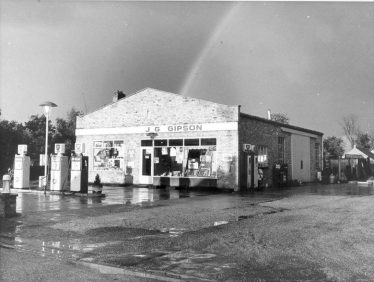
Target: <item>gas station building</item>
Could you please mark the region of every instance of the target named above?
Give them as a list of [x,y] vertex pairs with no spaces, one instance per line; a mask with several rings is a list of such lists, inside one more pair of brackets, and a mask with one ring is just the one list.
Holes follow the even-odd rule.
[[258,166],[262,185],[273,186],[275,170],[287,167],[284,171],[286,179],[307,182],[317,181],[317,173],[322,167],[322,133],[316,131],[280,123],[263,118],[241,113],[239,105],[231,106],[166,92],[150,88],[147,88],[124,98],[115,95],[112,103],[81,117],[77,117],[76,142],[82,145],[83,153],[89,159],[89,182],[93,182],[98,173],[103,183],[123,185],[130,184],[165,186],[199,186],[238,190],[248,188],[253,185],[257,186]]

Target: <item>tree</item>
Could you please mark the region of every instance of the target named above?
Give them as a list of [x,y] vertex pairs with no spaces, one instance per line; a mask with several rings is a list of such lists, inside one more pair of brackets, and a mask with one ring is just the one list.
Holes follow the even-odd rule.
[[345,135],[349,141],[351,146],[352,149],[356,143],[356,141],[358,137],[360,131],[359,126],[358,120],[356,116],[352,114],[343,117],[341,122],[340,123]]
[[1,120],[0,123],[0,165],[0,176],[7,171],[7,169],[13,166],[14,157],[17,152],[17,144],[27,144],[27,137],[24,132],[24,127],[19,123],[12,121]]
[[272,121],[274,121],[285,124],[289,124],[289,118],[286,114],[280,113],[271,113],[270,117]]
[[67,117],[66,119],[58,118],[56,120],[56,129],[53,137],[51,142],[53,147],[55,143],[64,143],[66,147],[65,148],[65,154],[70,155],[76,140],[75,132],[76,126],[76,120],[77,116],[81,116],[83,113],[73,107],[68,113],[67,111]]
[[363,133],[359,132],[358,135],[356,142],[356,145],[361,148],[369,149],[369,150],[373,148],[373,137],[371,136],[367,133]]
[[336,158],[341,157],[344,153],[344,142],[342,138],[340,138],[333,136],[331,136],[324,139],[323,143],[325,155],[327,155],[330,157]]

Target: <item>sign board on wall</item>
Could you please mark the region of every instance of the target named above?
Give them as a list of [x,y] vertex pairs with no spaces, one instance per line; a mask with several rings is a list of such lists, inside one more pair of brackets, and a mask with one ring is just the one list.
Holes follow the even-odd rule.
[[255,149],[255,145],[249,144],[243,144],[243,151],[246,152],[253,152]]
[[65,152],[65,144],[63,143],[58,143],[56,144],[55,145],[55,154],[64,154]]
[[26,155],[27,153],[27,145],[23,144],[19,144],[21,145],[18,145],[18,155]]
[[83,143],[75,143],[75,150],[74,150],[76,154],[81,154],[85,153],[85,147]]
[[164,125],[154,126],[123,127],[105,128],[76,129],[76,136],[89,135],[95,135],[118,134],[127,134],[146,133],[168,133],[189,132],[212,131],[221,131],[238,130],[238,122],[225,122],[221,123],[212,123],[190,124]]

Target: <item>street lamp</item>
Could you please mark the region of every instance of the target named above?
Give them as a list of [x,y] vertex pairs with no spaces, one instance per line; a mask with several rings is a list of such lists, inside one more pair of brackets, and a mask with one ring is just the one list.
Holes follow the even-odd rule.
[[46,118],[46,129],[45,148],[45,156],[44,161],[45,159],[44,179],[43,181],[44,183],[44,193],[46,193],[47,179],[47,175],[48,157],[47,155],[48,151],[48,131],[49,125],[48,127],[49,119],[49,114],[51,110],[53,107],[57,107],[57,105],[52,102],[48,101],[45,102],[39,105],[43,107]]

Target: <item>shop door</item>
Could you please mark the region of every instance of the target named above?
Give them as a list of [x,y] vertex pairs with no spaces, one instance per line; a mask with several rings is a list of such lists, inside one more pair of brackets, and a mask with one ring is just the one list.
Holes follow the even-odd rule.
[[310,139],[309,137],[293,134],[291,136],[291,146],[292,162],[292,179],[296,179],[305,182],[309,182],[311,179],[310,174],[311,176],[310,169]]
[[140,176],[139,180],[140,184],[153,184],[153,150],[152,146],[147,148],[142,148],[141,151],[141,165]]

